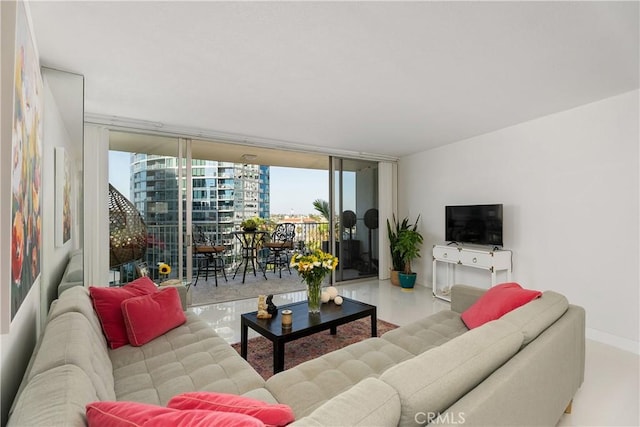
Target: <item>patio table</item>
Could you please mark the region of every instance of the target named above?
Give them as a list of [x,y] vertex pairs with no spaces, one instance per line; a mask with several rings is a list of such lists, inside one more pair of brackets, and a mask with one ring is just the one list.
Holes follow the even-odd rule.
[[268,232],[255,230],[256,231],[233,231],[232,234],[240,241],[242,248],[242,259],[236,268],[233,278],[235,279],[237,273],[244,263],[242,283],[245,283],[246,274],[249,264],[252,265],[254,276],[257,276],[256,263],[262,272],[263,277],[267,280],[265,269],[263,267],[259,262],[257,258],[257,254],[261,244]]

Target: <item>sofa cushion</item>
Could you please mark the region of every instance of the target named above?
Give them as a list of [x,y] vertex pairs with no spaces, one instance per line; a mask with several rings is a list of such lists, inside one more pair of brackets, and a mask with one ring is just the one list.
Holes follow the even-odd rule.
[[[66,295],[53,301],[47,318],[47,322],[63,313],[72,312],[80,313],[85,316],[94,329],[95,336],[102,341],[106,348],[106,340],[103,335],[99,321],[92,306],[87,289],[81,286],[78,286],[64,294]],[[36,356],[42,344],[42,338],[37,342],[29,362],[25,371],[24,378],[31,378],[30,373]],[[25,380],[20,385],[14,400],[14,404],[26,384]]]
[[134,427],[141,426],[160,427],[164,426],[171,427],[208,427],[212,426],[255,427],[261,427],[266,425],[258,419],[247,415],[204,410],[181,410],[160,406],[127,401],[107,401],[105,402],[92,402],[86,406],[86,417],[88,427]]
[[147,277],[142,277],[122,287],[102,287],[90,286],[89,290],[93,305],[102,327],[103,332],[110,347],[114,349],[120,347],[129,343],[121,308],[121,303],[126,299],[136,296],[146,295],[157,291],[155,284]]
[[82,286],[75,286],[67,291],[52,303],[48,316],[48,322],[64,313],[71,312],[76,312],[82,314],[90,323],[98,336],[102,337],[106,348],[107,342],[102,331],[102,327],[92,304],[88,289]]
[[183,410],[195,409],[239,413],[251,416],[260,420],[266,424],[272,426],[284,426],[294,421],[295,417],[291,408],[283,404],[270,404],[254,399],[247,397],[224,393],[202,392],[189,392],[174,396],[168,403],[166,407]]
[[263,427],[266,425],[258,419],[244,414],[201,410],[187,410],[183,411],[177,411],[160,414],[145,422],[141,427]]
[[174,396],[181,393],[197,390],[241,394],[264,386],[265,381],[225,340],[217,335],[210,325],[191,312],[186,312],[187,321],[152,341],[139,347],[125,346],[108,351],[113,367],[114,386],[117,400],[129,400],[164,405]]
[[269,403],[275,404],[279,403],[275,397],[264,387],[260,387],[246,392],[241,395],[247,397],[260,400],[264,402]]
[[482,296],[487,290],[481,288],[460,284],[451,285],[451,298],[450,309],[458,313],[462,313],[466,310]]
[[136,346],[140,346],[147,343],[174,328],[182,324],[186,321],[181,302],[177,289],[173,287],[170,287],[151,294],[130,298],[123,301],[121,305],[123,317],[126,328],[128,339],[131,345]]
[[379,378],[398,391],[402,408],[400,425],[416,425],[415,415],[419,413],[440,413],[468,392],[514,355],[520,348],[523,338],[521,333],[511,323],[497,320],[474,329],[438,347],[434,348],[396,366],[383,373]]
[[99,399],[91,379],[87,375],[81,368],[70,364],[52,368],[32,377],[14,404],[13,412],[9,416],[7,427],[30,426],[66,426],[70,425],[79,426],[85,425],[85,404]]
[[65,365],[75,365],[84,371],[91,381],[99,400],[115,400],[114,383],[112,371],[112,365],[102,337],[96,333],[87,318],[78,312],[68,312],[60,315],[47,323],[38,351],[35,355],[28,379],[31,380],[34,376],[53,368]]
[[502,319],[511,323],[520,329],[524,336],[523,346],[531,342],[541,333],[565,313],[568,309],[569,305],[566,297],[553,291],[544,291],[540,297],[502,316]]
[[459,335],[468,331],[459,314],[449,310],[443,310],[430,316],[392,330],[382,335],[382,338],[406,350],[415,355],[420,354],[432,348],[440,345]]
[[518,284],[513,282],[509,282],[494,286],[485,293],[470,307],[461,314],[462,320],[469,329],[472,329],[482,325],[492,320],[496,320],[512,310],[521,306],[542,295],[540,291],[524,289]]
[[306,416],[328,400],[357,384],[363,379],[369,377],[376,377],[398,363],[413,357],[411,353],[381,338],[369,338],[309,361],[302,363],[295,367],[279,373],[267,379],[266,387],[280,402],[291,406],[297,418]]
[[69,255],[69,260],[65,269],[64,277],[67,281],[72,282],[77,282],[83,280],[83,252],[80,248],[80,250],[72,251]]
[[385,383],[376,378],[366,378],[346,391],[336,396],[322,405],[307,416],[296,421],[289,426],[360,426],[364,427],[373,426],[397,426],[400,419],[400,401],[397,391]]
[[82,248],[74,251],[69,254],[69,258],[62,278],[57,289],[58,296],[60,296],[67,290],[77,286],[84,286],[84,280],[83,265],[84,261]]
[[148,421],[161,414],[171,412],[176,412],[176,410],[157,405],[153,405],[135,402],[125,401],[97,401],[86,404],[86,413],[87,425],[90,427],[101,427],[108,426],[112,427],[119,426],[127,427],[134,426],[141,426]]

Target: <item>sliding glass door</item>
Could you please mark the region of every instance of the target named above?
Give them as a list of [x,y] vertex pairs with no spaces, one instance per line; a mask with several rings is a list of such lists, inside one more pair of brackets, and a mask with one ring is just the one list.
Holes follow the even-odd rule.
[[[132,280],[138,273],[137,264],[145,263],[149,275],[155,280],[177,279],[193,281],[197,266],[194,258],[193,237],[195,232],[201,233],[211,244],[225,247],[219,256],[228,271],[232,271],[237,266],[240,243],[232,233],[244,219],[256,217],[269,219],[269,166],[219,160],[220,150],[211,150],[212,144],[205,141],[171,138],[119,132],[110,132],[110,180],[135,207],[146,225],[146,251],[144,258],[112,266],[112,283],[117,284]],[[171,268],[171,274],[162,276],[158,270],[158,263],[167,263]]]
[[[186,177],[190,172],[189,163],[185,158],[189,153],[187,140],[128,133],[110,132],[109,181],[135,207],[146,227],[146,246],[143,258],[129,261],[120,265],[111,265],[111,284],[126,283],[139,275],[142,267],[154,280],[161,281],[168,279],[189,279],[191,268],[186,261],[191,258],[186,225],[190,220],[190,210],[184,207],[189,205],[186,199],[191,190],[191,180]],[[171,273],[167,275],[159,274],[158,263],[167,263],[171,268]]]
[[378,274],[378,173],[377,162],[338,158],[332,157],[331,162],[330,181],[333,218],[331,229],[335,243],[333,250],[340,260],[336,275],[336,282],[375,276]]
[[[312,228],[309,215],[273,214],[270,210],[270,167],[284,160],[303,163],[316,169],[327,168],[326,156],[276,156],[274,150],[260,151],[260,158],[269,164],[261,165],[237,161],[249,157],[239,152],[230,152],[238,146],[223,146],[204,141],[135,134],[113,131],[110,136],[110,180],[132,203],[146,224],[146,253],[143,260],[132,260],[132,266],[112,266],[113,283],[128,282],[136,276],[136,264],[146,262],[149,273],[154,280],[178,279],[192,281],[197,266],[193,257],[193,237],[195,228],[202,231],[213,244],[224,247],[221,257],[228,272],[233,271],[239,261],[240,247],[232,232],[238,230],[243,219],[257,217],[265,221],[266,226],[281,222],[296,222],[296,246],[300,251],[320,247],[337,255],[340,261],[335,277],[336,281],[378,276],[378,162],[329,157],[329,207],[324,213],[331,223],[320,220]],[[170,275],[160,275],[158,263],[168,263],[172,270]],[[322,202],[322,196],[313,196]],[[288,189],[274,189],[281,192]]]

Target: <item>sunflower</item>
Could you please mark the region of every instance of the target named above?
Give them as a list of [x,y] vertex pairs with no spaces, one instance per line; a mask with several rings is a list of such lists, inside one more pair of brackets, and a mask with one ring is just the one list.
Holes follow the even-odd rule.
[[171,270],[171,268],[168,264],[161,262],[162,263],[158,263],[159,269],[159,273],[165,275],[166,275],[170,274]]

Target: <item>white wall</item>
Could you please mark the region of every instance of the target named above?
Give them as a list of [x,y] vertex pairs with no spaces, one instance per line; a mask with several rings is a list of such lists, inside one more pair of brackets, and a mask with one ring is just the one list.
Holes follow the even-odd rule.
[[[65,267],[69,251],[77,246],[81,236],[80,221],[73,221],[72,239],[62,247],[55,247],[55,212],[54,208],[55,190],[54,147],[65,147],[68,151],[72,177],[78,177],[82,158],[82,140],[76,136],[82,134],[82,114],[78,123],[81,130],[70,133],[63,119],[58,105],[61,100],[65,106],[71,102],[82,107],[82,88],[77,89],[78,75],[73,78],[76,88],[71,95],[55,100],[47,76],[47,71],[43,69],[44,83],[42,181],[40,198],[42,209],[42,239],[40,276],[34,283],[7,330],[3,329],[0,338],[0,373],[1,381],[0,398],[0,425],[5,425],[8,412],[34,348],[51,301],[57,294],[57,285]],[[2,90],[2,158],[11,159],[11,145],[3,142],[11,140],[11,123],[13,95],[13,72],[3,73],[0,79]],[[10,260],[11,203],[0,202],[1,212],[0,243],[2,283],[9,283],[10,268],[4,263]],[[14,39],[5,37],[7,33],[12,34],[16,24],[10,20],[15,14],[15,3],[1,2],[3,46],[13,46]],[[2,49],[2,70],[13,70],[13,49]],[[79,192],[73,192],[73,215],[80,219]],[[10,182],[10,172],[4,162],[0,176],[3,182]],[[8,306],[9,296],[3,288],[0,299],[3,311]],[[10,195],[5,194],[6,186],[2,186],[2,200],[10,199]],[[55,71],[55,79],[64,79],[63,73]],[[82,188],[81,182],[74,182],[74,190]],[[26,3],[27,16],[30,11]]]
[[[34,284],[11,324],[9,333],[1,335],[2,351],[2,391],[3,421],[14,394],[21,379],[40,331],[41,322],[46,316],[51,298],[49,295],[55,295],[56,284],[55,280],[61,276],[66,260],[67,251],[62,248],[58,251],[54,246],[53,232],[54,223],[53,194],[54,188],[53,147],[45,142],[43,146],[43,178],[41,191],[42,211],[42,257],[41,274],[39,278]],[[46,141],[64,143],[69,141],[63,126],[59,121],[59,116],[57,108],[45,81],[44,91],[45,95],[44,106],[45,110],[43,134],[48,136]]]
[[[44,255],[42,261],[41,306],[41,318],[45,319],[48,312],[48,308],[52,300],[57,298],[57,288],[67,263],[69,252],[73,249],[78,248],[79,234],[79,228],[72,227],[72,238],[60,247],[56,247],[55,230],[57,219],[55,209],[55,147],[65,148],[69,161],[71,179],[78,176],[78,158],[82,160],[81,142],[72,139],[61,115],[60,110],[52,92],[51,83],[47,69],[43,69],[44,91],[44,108],[45,108],[43,133],[46,137],[43,149],[43,176],[48,177],[43,183],[42,196],[43,208],[42,231],[42,251]],[[72,201],[71,213],[74,219],[73,225],[78,224],[75,220],[79,214],[78,193],[74,191],[71,195]],[[60,72],[51,71],[56,74]],[[76,185],[73,190],[77,190]]]
[[[504,203],[504,247],[513,250],[514,279],[526,287],[544,290],[551,289],[566,295],[571,303],[583,306],[587,314],[587,336],[637,353],[639,348],[639,119],[639,90],[607,99],[401,159],[399,167],[399,203],[401,216],[422,214],[421,229],[425,238],[423,257],[415,266],[422,284],[431,286],[431,246],[444,240],[444,206],[452,204]],[[488,274],[467,269],[456,276],[457,282],[489,286]]]
[[[55,247],[55,202],[55,184],[54,151],[55,147],[65,147],[71,159],[70,165],[72,177],[77,176],[77,158],[82,159],[82,141],[77,141],[70,137],[63,121],[56,101],[53,97],[45,71],[44,73],[43,156],[41,197],[42,207],[42,243],[41,252],[42,256],[41,273],[10,325],[10,331],[0,337],[2,362],[2,426],[5,422],[8,410],[12,401],[39,335],[51,301],[57,296],[57,286],[65,268],[69,252],[77,246],[80,233],[75,220],[72,232],[73,238],[61,247]],[[79,215],[78,194],[72,194],[74,210],[73,215]]]
[[84,126],[84,142],[87,152],[92,154],[86,156],[84,160],[84,194],[83,209],[85,217],[84,227],[86,231],[83,244],[84,252],[84,278],[86,283],[99,284],[105,285],[109,283],[109,246],[110,242],[109,221],[109,203],[108,184],[109,180],[108,169],[109,135],[109,130],[101,126],[88,125]]

